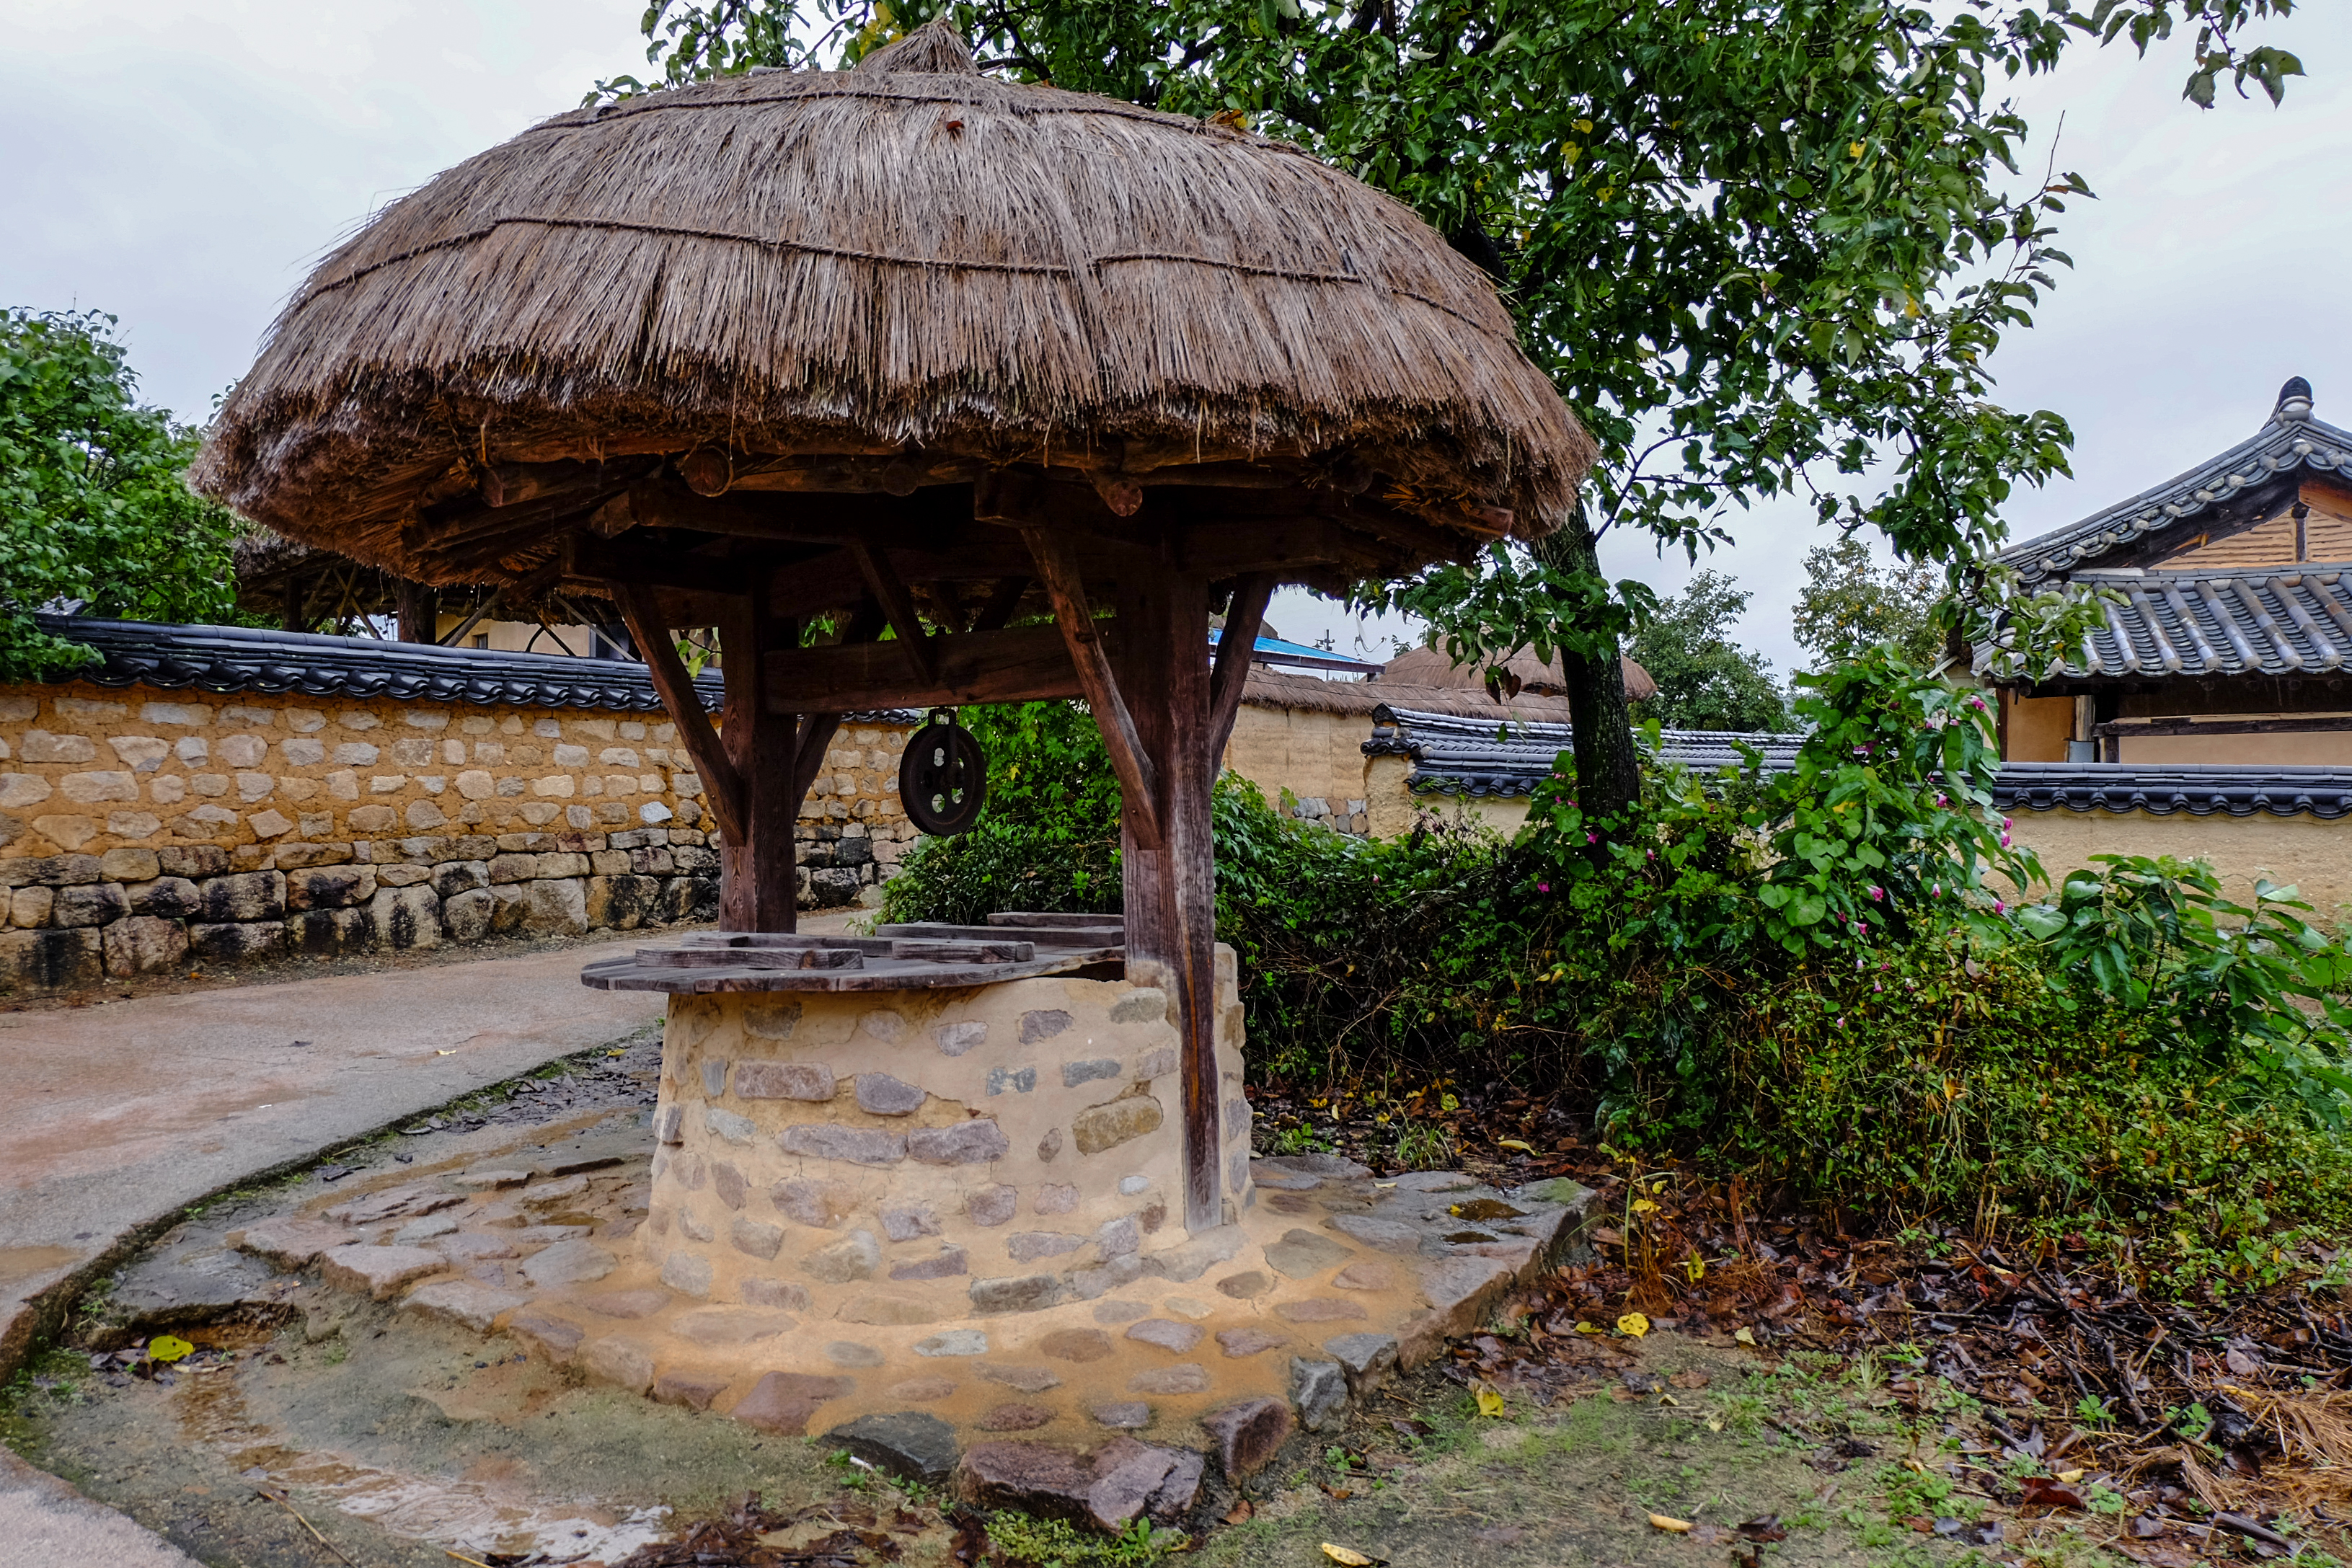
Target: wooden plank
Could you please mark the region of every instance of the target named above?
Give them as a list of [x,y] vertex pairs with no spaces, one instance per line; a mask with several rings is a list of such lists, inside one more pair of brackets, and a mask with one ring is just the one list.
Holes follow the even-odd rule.
[[1210,765],[1213,773],[1222,769],[1222,760],[1238,713],[1256,640],[1263,627],[1265,610],[1277,579],[1271,573],[1249,573],[1236,586],[1219,641],[1212,682],[1208,724]]
[[1158,771],[1138,735],[1135,722],[1121,695],[1112,664],[1086,595],[1083,583],[1060,540],[1045,528],[1024,528],[1021,532],[1036,562],[1055,612],[1056,622],[1085,695],[1102,732],[1123,789],[1122,818],[1140,841],[1156,846],[1160,841]]
[[604,960],[584,966],[582,982],[590,988],[674,994],[770,991],[880,992],[924,989],[961,989],[1024,978],[1066,973],[1117,956],[1116,953],[1070,952],[1024,964],[962,965],[889,964],[856,970],[732,967],[709,969],[659,968],[627,960]]
[[1116,930],[1123,926],[1123,916],[1115,915],[1097,915],[1026,911],[992,912],[986,917],[989,926],[1040,926],[1060,928],[1089,928],[1103,927]]
[[1115,946],[1120,935],[1118,928],[1103,925],[1073,925],[1061,927],[1029,925],[1009,927],[993,925],[966,925],[928,922],[877,925],[875,936],[893,940],[939,940],[989,942],[1018,939],[1042,946]]
[[2328,733],[2352,730],[2352,716],[2303,716],[2290,715],[2252,719],[2215,719],[2187,716],[2140,721],[2113,721],[2095,725],[2092,734],[2098,737],[2121,737],[2170,736]]
[[919,682],[907,670],[904,653],[887,643],[866,643],[777,652],[766,655],[768,699],[774,713],[819,712],[896,706],[920,707],[1073,697],[1086,691],[1060,631],[1051,626],[942,635],[933,640],[938,669],[933,682]]
[[864,967],[866,956],[856,949],[811,946],[803,947],[766,946],[752,948],[698,947],[646,950],[636,961],[656,968],[687,968],[735,967],[792,969],[824,969]]
[[647,665],[648,674],[702,782],[704,797],[725,841],[740,841],[743,831],[742,782],[703,708],[692,679],[678,656],[648,585],[637,580],[612,580],[604,584]]
[[863,540],[853,541],[848,548],[876,601],[887,617],[909,671],[918,685],[929,685],[938,684],[938,664],[931,639],[921,623],[907,585],[884,556]]

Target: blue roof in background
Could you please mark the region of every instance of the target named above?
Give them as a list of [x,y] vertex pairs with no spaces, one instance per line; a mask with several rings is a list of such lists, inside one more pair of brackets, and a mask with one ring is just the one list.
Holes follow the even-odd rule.
[[[1254,643],[1253,662],[1299,666],[1376,674],[1384,667],[1381,664],[1349,658],[1326,649],[1261,635]],[[1210,639],[1213,648],[1218,643],[1222,629],[1211,628]]]

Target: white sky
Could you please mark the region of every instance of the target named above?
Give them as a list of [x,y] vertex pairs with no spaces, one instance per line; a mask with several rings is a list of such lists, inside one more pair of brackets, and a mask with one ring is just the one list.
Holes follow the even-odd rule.
[[[118,316],[148,397],[195,420],[247,366],[275,310],[324,250],[379,205],[471,154],[576,101],[593,79],[640,67],[642,0],[380,0],[367,5],[285,0],[0,1],[0,22],[16,61],[0,118],[0,305],[101,308]],[[2028,164],[2038,174],[2061,110],[2066,117],[2059,166],[2082,172],[2103,199],[2076,204],[2059,241],[2077,261],[2029,332],[2013,337],[1995,362],[2010,405],[2057,410],[2076,430],[2075,479],[2012,498],[2008,520],[2019,538],[2055,528],[2159,481],[2253,432],[2289,374],[2313,380],[2321,418],[2352,423],[2352,316],[2337,301],[2352,239],[2352,7],[2313,5],[2263,35],[2301,54],[2307,70],[2276,111],[2261,97],[2200,113],[2179,99],[2186,39],[2142,63],[2126,47],[2078,51],[2060,72],[2018,90],[2041,139]],[[1801,663],[1788,626],[1805,549],[1822,540],[1801,509],[1741,519],[1738,546],[1713,559],[1755,593],[1742,633],[1784,671]],[[1328,631],[1350,652],[1357,628],[1336,606],[1291,591],[1269,615],[1284,635],[1307,642]],[[1689,574],[1680,557],[1660,562],[1641,539],[1606,541],[1607,569],[1672,592]]]

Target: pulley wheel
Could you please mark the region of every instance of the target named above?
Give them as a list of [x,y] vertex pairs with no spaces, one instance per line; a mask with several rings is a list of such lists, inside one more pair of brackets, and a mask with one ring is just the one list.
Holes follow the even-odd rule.
[[935,836],[953,835],[970,830],[978,820],[986,796],[986,758],[972,735],[954,724],[952,713],[937,709],[929,722],[908,737],[898,775],[901,809],[921,831]]

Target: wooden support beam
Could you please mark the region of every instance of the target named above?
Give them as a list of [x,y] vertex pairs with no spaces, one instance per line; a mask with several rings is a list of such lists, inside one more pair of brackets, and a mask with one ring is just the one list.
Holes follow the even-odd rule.
[[798,622],[771,617],[764,588],[755,586],[751,594],[730,602],[729,614],[719,622],[721,668],[727,691],[721,739],[741,785],[742,833],[725,843],[721,853],[720,929],[741,932],[792,932],[798,917],[794,835],[801,796],[792,789],[797,775],[799,725],[770,709],[765,694],[765,654],[778,644],[797,643]]
[[847,546],[876,601],[888,619],[911,674],[921,685],[936,685],[938,676],[938,660],[930,639],[922,625],[906,583],[880,552],[860,539]]
[[465,636],[498,605],[504,592],[503,587],[491,591],[473,611],[445,636],[437,640],[445,646],[458,646]]
[[1215,1045],[1220,1008],[1214,962],[1215,923],[1211,809],[1215,764],[1209,744],[1211,676],[1207,651],[1208,582],[1187,572],[1168,570],[1123,585],[1117,601],[1122,637],[1115,663],[1121,688],[1131,701],[1141,744],[1159,765],[1160,791],[1157,841],[1143,841],[1131,817],[1123,822],[1122,871],[1128,977],[1169,990],[1179,1031],[1185,1223],[1194,1234],[1228,1223],[1228,1153],[1221,1130],[1221,1072]]
[[1061,632],[1055,627],[1032,627],[1010,631],[961,633],[933,639],[937,673],[927,682],[910,675],[896,644],[851,640],[840,645],[775,651],[767,655],[768,699],[772,712],[786,713],[904,706],[919,707],[1038,700],[1083,695],[1085,691]]
[[1013,575],[1000,580],[995,583],[971,627],[973,632],[993,632],[1007,625],[1032,580],[1026,575]]
[[634,541],[601,539],[576,534],[567,537],[568,559],[563,576],[602,581],[625,581],[647,587],[732,597],[746,594],[751,585],[741,566],[727,560],[653,549]]
[[1219,639],[1209,703],[1209,763],[1213,778],[1218,771],[1235,721],[1253,657],[1255,642],[1262,632],[1266,606],[1277,580],[1274,573],[1255,573],[1245,576],[1237,585]]
[[1032,527],[1021,530],[1055,608],[1056,622],[1083,691],[1101,730],[1123,789],[1122,820],[1139,841],[1157,848],[1161,839],[1158,770],[1139,738],[1088,603],[1082,580],[1062,541],[1048,529]]
[[735,768],[700,703],[699,695],[664,625],[651,586],[638,580],[611,580],[605,586],[646,664],[650,677],[702,782],[704,799],[726,841],[740,841],[743,834],[742,788]]

